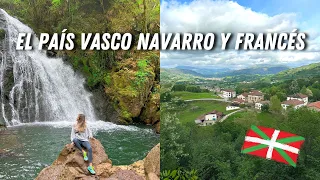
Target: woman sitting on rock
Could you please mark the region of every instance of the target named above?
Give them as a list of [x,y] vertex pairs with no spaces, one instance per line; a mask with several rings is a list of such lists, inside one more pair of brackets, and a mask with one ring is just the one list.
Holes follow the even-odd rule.
[[[77,118],[77,120],[76,124],[72,126],[71,137],[72,144],[76,146],[80,151],[82,151],[85,162],[86,161],[90,160],[89,161],[88,171],[92,174],[95,174],[94,167],[93,169],[92,162],[92,150],[91,146],[89,142],[89,138],[93,138],[93,136],[91,130],[87,127],[85,119],[85,115],[81,114],[79,114]],[[82,147],[82,146],[85,147],[88,152],[88,156],[87,157],[87,153]]]

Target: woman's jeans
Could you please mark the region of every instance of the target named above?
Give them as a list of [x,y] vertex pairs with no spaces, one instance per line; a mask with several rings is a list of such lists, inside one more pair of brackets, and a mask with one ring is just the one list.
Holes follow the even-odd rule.
[[81,150],[79,151],[82,151],[82,146],[86,148],[88,152],[88,155],[89,163],[92,163],[92,149],[90,143],[87,141],[80,141],[79,139],[75,138],[74,137],[73,141],[77,148]]

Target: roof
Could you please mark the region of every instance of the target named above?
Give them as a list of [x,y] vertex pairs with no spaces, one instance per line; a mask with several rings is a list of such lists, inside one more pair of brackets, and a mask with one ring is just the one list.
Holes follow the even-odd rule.
[[263,93],[257,90],[252,90],[249,94],[249,95],[256,96],[263,96]]
[[203,115],[199,116],[196,120],[200,120],[200,121],[205,119],[205,115]]
[[270,101],[262,101],[260,102],[255,103],[258,104],[256,103],[264,104],[270,104]]
[[304,102],[299,100],[293,99],[289,100],[288,100],[281,103],[281,104],[292,105],[294,106],[304,104]]
[[249,93],[241,93],[243,94],[239,94],[245,97],[247,97]]
[[210,112],[205,115],[212,114],[216,114],[220,116],[224,115],[223,114],[223,113],[216,110],[214,110]]
[[217,114],[219,116],[223,116],[223,112],[220,112],[216,110],[214,110],[210,112],[200,116],[195,120],[200,120],[200,121],[205,119],[205,116],[211,114]]
[[290,95],[287,97],[298,98],[305,98],[309,96],[299,93],[295,93],[297,94]]
[[221,91],[230,92],[235,92],[235,90],[228,89],[225,89]]
[[314,107],[320,109],[320,101],[318,101],[316,102],[311,103],[307,106],[310,107]]
[[237,98],[236,98],[231,102],[237,102],[242,103],[246,102],[244,100]]

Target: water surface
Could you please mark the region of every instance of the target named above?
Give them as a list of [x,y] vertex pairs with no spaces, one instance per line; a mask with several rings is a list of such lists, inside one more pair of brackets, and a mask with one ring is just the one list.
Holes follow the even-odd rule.
[[[9,133],[7,133],[0,135],[0,149],[7,151],[9,152],[4,155],[0,156],[0,179],[34,179],[41,170],[52,163],[57,157],[65,144],[70,143],[70,139],[71,123],[62,124],[64,123],[33,123],[9,128]],[[103,145],[109,157],[112,161],[114,165],[127,165],[144,158],[150,149],[159,142],[159,135],[156,135],[149,127],[121,126],[110,123],[98,122],[94,124],[91,124],[94,135]]]

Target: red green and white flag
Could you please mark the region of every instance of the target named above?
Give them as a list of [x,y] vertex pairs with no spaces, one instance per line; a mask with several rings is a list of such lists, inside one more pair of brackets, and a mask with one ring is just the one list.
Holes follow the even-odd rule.
[[250,130],[247,132],[244,143],[242,147],[242,153],[244,153],[280,162],[291,165],[296,167],[299,152],[300,148],[303,143],[305,139],[303,137],[290,133],[265,127],[257,126],[252,125]]

